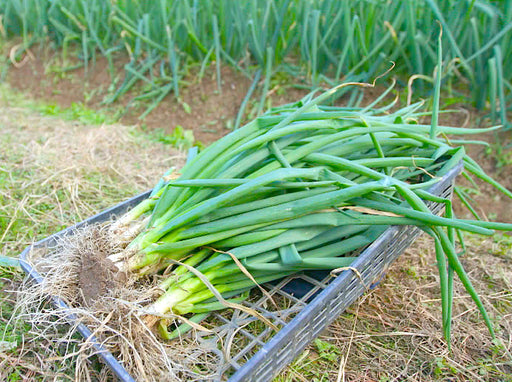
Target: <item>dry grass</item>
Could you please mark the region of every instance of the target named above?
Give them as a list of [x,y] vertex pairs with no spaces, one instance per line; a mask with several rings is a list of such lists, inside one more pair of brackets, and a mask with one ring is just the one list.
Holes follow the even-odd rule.
[[[153,141],[133,128],[119,125],[101,126],[89,126],[75,122],[66,122],[52,117],[43,117],[26,107],[19,107],[20,99],[4,98],[0,104],[0,230],[0,255],[15,256],[28,245],[138,193],[149,189],[169,167],[183,165],[184,155],[168,145]],[[21,274],[0,266],[0,340],[5,331],[7,341],[17,341],[18,345],[14,351],[0,353],[0,380],[66,380],[74,380],[79,376],[72,373],[84,369],[73,365],[71,356],[80,347],[81,339],[77,336],[71,336],[67,346],[52,347],[54,339],[63,335],[55,330],[45,332],[46,340],[36,340],[30,324],[14,323],[11,318],[16,297],[11,291],[16,289],[21,280]],[[102,372],[98,377],[104,378],[108,373]],[[90,369],[99,368],[89,364]]]
[[4,229],[0,235],[1,255],[14,255],[33,240],[42,238],[64,226],[75,223],[137,193],[149,189],[169,167],[183,163],[184,155],[167,145],[149,141],[133,128],[120,125],[98,126],[88,126],[75,122],[66,122],[55,118],[43,117],[24,108],[5,106],[0,108],[0,124],[2,131],[0,142],[0,220]]
[[509,243],[499,243],[492,239],[468,238],[469,250],[464,257],[465,268],[470,270],[470,277],[494,320],[498,340],[492,340],[475,306],[460,284],[456,284],[451,351],[442,337],[440,302],[440,293],[432,240],[422,236],[394,265],[381,285],[376,289],[363,297],[329,327],[321,338],[339,348],[339,355],[335,361],[339,367],[334,367],[333,362],[325,363],[323,368],[315,368],[307,363],[312,360],[322,364],[322,357],[317,346],[310,346],[308,355],[299,363],[295,363],[279,377],[280,381],[310,380],[314,378],[329,381],[512,381],[512,254]]

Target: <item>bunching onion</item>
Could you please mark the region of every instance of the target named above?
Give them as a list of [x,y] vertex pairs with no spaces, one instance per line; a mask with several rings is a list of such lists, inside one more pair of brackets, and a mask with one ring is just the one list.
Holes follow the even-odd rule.
[[[477,306],[490,331],[494,333],[490,319],[461,262],[457,242],[462,240],[462,231],[491,236],[495,230],[512,230],[512,224],[462,219],[455,217],[451,201],[431,194],[428,189],[456,166],[462,166],[464,175],[483,179],[511,198],[512,193],[488,176],[479,165],[465,153],[463,139],[449,141],[449,136],[476,134],[496,129],[472,129],[437,126],[438,108],[434,109],[433,123],[429,126],[420,122],[426,114],[420,102],[392,112],[394,103],[378,108],[376,102],[366,107],[325,106],[325,102],[348,85],[343,84],[316,97],[309,95],[299,102],[275,108],[222,138],[188,161],[178,175],[166,174],[154,189],[150,197],[118,220],[111,229],[117,235],[133,235],[124,251],[109,257],[120,270],[141,276],[160,274],[162,294],[147,307],[146,314],[157,319],[162,337],[169,339],[181,334],[179,328],[171,332],[164,316],[168,313],[187,315],[191,321],[199,322],[210,312],[238,304],[248,296],[247,292],[258,285],[306,270],[326,270],[350,266],[358,251],[374,241],[391,225],[415,225],[434,238],[437,264],[440,277],[444,334],[449,340],[455,274]],[[443,203],[443,216],[434,215],[427,206],[428,202]],[[474,210],[461,192],[457,192],[470,209]]]

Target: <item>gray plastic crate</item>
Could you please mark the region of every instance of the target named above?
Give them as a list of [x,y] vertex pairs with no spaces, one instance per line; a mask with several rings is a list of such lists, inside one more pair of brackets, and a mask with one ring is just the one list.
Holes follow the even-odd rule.
[[[271,311],[268,296],[263,296],[257,301],[245,304],[258,311],[281,328],[273,337],[271,328],[262,329],[258,334],[239,327],[255,318],[236,311],[231,317],[216,313],[212,316],[219,324],[218,332],[228,332],[237,346],[232,349],[233,354],[224,360],[215,379],[232,382],[247,381],[268,381],[291,362],[313,340],[369,287],[373,288],[382,278],[389,267],[404,250],[411,245],[422,232],[418,228],[409,226],[393,226],[388,229],[375,241],[362,251],[351,267],[357,270],[358,274],[352,270],[343,271],[335,278],[327,272],[309,272],[285,278],[275,285],[266,283],[269,294],[287,300],[289,304],[287,310]],[[86,225],[105,221],[120,215],[147,197],[149,191],[117,205],[64,230],[31,245],[20,254],[20,263],[23,270],[39,284],[44,278],[29,264],[28,255],[31,250],[49,248],[55,245],[59,238],[73,233],[76,229]],[[83,337],[92,342],[98,354],[122,382],[135,381],[110,352],[104,348],[85,325],[81,324],[76,327]],[[446,198],[451,198],[454,179],[461,171],[463,164],[459,164],[430,189],[430,193]],[[429,207],[435,213],[440,212],[444,205],[430,202]],[[61,308],[70,309],[61,299],[54,297],[52,302]],[[70,314],[68,318],[72,321],[77,318]]]

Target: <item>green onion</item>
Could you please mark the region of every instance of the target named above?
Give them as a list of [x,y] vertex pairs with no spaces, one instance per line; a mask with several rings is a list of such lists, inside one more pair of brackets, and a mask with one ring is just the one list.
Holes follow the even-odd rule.
[[[373,242],[391,225],[415,225],[434,237],[441,286],[443,331],[447,341],[450,336],[454,275],[458,277],[474,301],[492,333],[491,321],[455,252],[456,234],[462,240],[461,230],[491,236],[495,230],[512,230],[512,224],[455,219],[450,200],[433,195],[428,189],[458,166],[463,166],[466,172],[492,185],[511,198],[512,193],[488,176],[466,153],[462,146],[451,146],[443,136],[472,133],[476,130],[406,123],[425,116],[417,104],[392,112],[371,107],[358,110],[334,106],[322,106],[342,85],[315,98],[309,96],[297,103],[273,109],[213,144],[187,163],[178,179],[159,182],[151,197],[122,217],[123,224],[116,227],[138,227],[140,233],[127,247],[124,253],[111,256],[119,268],[139,275],[166,272],[160,284],[163,294],[147,307],[147,313],[158,317],[170,313],[193,316],[172,334],[168,332],[166,320],[161,321],[160,330],[164,338],[171,338],[191,327],[209,312],[228,307],[242,307],[244,298],[236,295],[267,282],[301,271],[349,267],[360,251]],[[442,203],[445,208],[445,216],[437,216],[429,210],[426,203]],[[456,190],[470,210],[475,212],[468,198]]]

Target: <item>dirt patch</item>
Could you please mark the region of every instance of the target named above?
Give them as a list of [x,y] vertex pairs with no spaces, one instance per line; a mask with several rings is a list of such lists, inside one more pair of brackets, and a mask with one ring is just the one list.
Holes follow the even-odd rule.
[[[50,262],[38,256],[46,256],[44,252],[34,257],[35,267],[39,266],[42,273],[53,272],[58,269],[58,265],[53,264],[51,260],[55,263],[62,262],[64,269],[67,265],[69,271],[66,277],[61,278],[62,288],[67,282],[69,290],[65,300],[75,307],[94,307],[96,302],[101,305],[101,298],[114,296],[127,285],[131,285],[126,274],[120,271],[107,257],[113,253],[119,253],[122,249],[122,245],[112,233],[109,223],[92,225],[76,230],[71,237],[59,239],[59,244],[54,251],[60,253],[50,256]],[[53,281],[58,280],[58,273]]]
[[[141,95],[148,90],[143,88],[146,84],[137,84],[112,104],[104,104],[105,100],[112,95],[124,80],[125,66],[129,61],[129,56],[120,53],[113,57],[114,79],[110,74],[108,59],[98,54],[94,62],[90,62],[87,68],[82,66],[82,61],[72,57],[63,58],[61,53],[57,53],[48,47],[34,47],[32,51],[32,58],[19,67],[10,67],[6,78],[10,86],[27,94],[36,99],[65,108],[71,107],[73,103],[81,103],[94,110],[105,110],[112,114],[121,113],[120,122],[126,125],[134,125],[152,129],[161,129],[169,134],[177,125],[193,131],[195,139],[204,144],[209,144],[230,132],[233,127],[242,103],[253,80],[230,66],[225,65],[221,66],[221,89],[218,88],[216,70],[214,65],[207,67],[200,79],[200,69],[196,66],[189,66],[187,75],[180,79],[180,96],[178,100],[171,91],[144,119],[140,118],[152,101],[134,101],[134,98]],[[307,82],[302,78],[279,75],[273,80],[267,94],[264,110],[270,107],[298,101],[310,92]],[[242,122],[252,119],[256,116],[264,80],[262,78],[246,107]],[[385,80],[380,80],[375,88],[365,88],[361,105],[368,105],[386,89]],[[350,97],[346,96],[336,101],[337,106],[345,104]],[[394,95],[389,94],[383,104],[393,101]],[[159,68],[155,68],[155,75],[158,76]],[[330,87],[326,84],[321,84],[325,89]]]
[[[489,143],[490,146],[486,147],[481,145],[467,145],[466,150],[470,157],[474,159],[487,174],[504,186],[507,190],[512,190],[512,166],[510,166],[510,150],[505,150],[502,148],[510,144],[510,132],[500,132],[499,134],[489,133],[467,136],[467,139],[484,141]],[[471,203],[475,208],[480,217],[484,219],[503,222],[511,222],[510,213],[510,209],[512,205],[512,200],[492,186],[475,178],[477,189],[463,176],[457,177],[457,184],[467,190]],[[455,205],[455,211],[458,216],[468,218],[473,217],[470,213],[460,202]]]
[[128,279],[126,274],[121,272],[108,257],[110,255],[121,250],[118,242],[111,232],[108,225],[93,225],[77,231],[74,236],[70,241],[71,245],[64,245],[62,251],[66,252],[70,249],[72,252],[71,257],[77,259],[77,282],[81,297],[78,304],[88,307],[92,306],[95,302],[106,296],[112,296],[127,283]]
[[[141,86],[137,85],[113,104],[108,107],[124,111],[120,123],[131,125],[142,125],[151,129],[160,128],[170,133],[177,125],[194,131],[195,138],[203,143],[208,144],[229,132],[251,82],[247,77],[227,66],[223,66],[221,72],[222,85],[220,92],[217,86],[216,70],[208,67],[201,82],[198,77],[199,70],[193,67],[188,76],[182,80],[186,85],[181,87],[179,100],[172,94],[167,95],[153,111],[143,121],[139,118],[150,104],[146,102],[133,102],[133,98],[143,93]],[[73,103],[82,103],[93,109],[105,109],[104,101],[112,92],[111,83],[121,84],[124,79],[124,66],[128,61],[128,56],[118,55],[114,61],[116,78],[110,78],[108,60],[100,55],[87,69],[83,67],[72,70],[62,70],[63,66],[73,67],[81,63],[75,60],[68,60],[64,64],[61,56],[43,48],[34,49],[33,58],[20,67],[11,67],[8,73],[7,80],[10,86],[45,102],[69,108]]]
[[241,74],[228,67],[223,67],[221,72],[222,84],[222,90],[218,91],[215,72],[213,68],[208,70],[201,82],[193,75],[185,80],[191,84],[181,89],[181,103],[172,95],[168,95],[143,121],[138,118],[144,111],[144,107],[129,108],[128,112],[121,121],[127,124],[145,125],[152,128],[161,128],[167,131],[171,131],[179,125],[186,129],[193,130],[195,138],[204,144],[208,144],[227,134],[233,126],[237,113],[250,85],[250,80]]
[[[469,156],[477,162],[486,173],[512,192],[512,151],[508,148],[512,142],[512,136],[510,131],[499,131],[452,137],[454,139],[461,139],[486,142],[488,146],[477,144],[466,144],[464,148]],[[459,176],[455,183],[467,191],[471,203],[481,218],[501,222],[511,222],[509,210],[512,205],[512,200],[489,184],[473,177],[478,188],[463,176]],[[491,127],[490,120],[482,118],[482,112],[467,104],[457,104],[447,107],[455,112],[439,114],[439,125],[468,128],[474,127],[479,128]],[[474,218],[457,196],[454,196],[454,209],[457,216],[461,218]],[[425,117],[422,123],[429,124],[431,118]],[[458,146],[454,142],[452,146]]]
[[[94,110],[106,110],[112,113],[121,112],[120,122],[127,125],[134,125],[171,132],[178,125],[193,131],[196,139],[204,144],[208,144],[227,134],[233,128],[238,112],[252,81],[239,71],[224,64],[221,69],[221,90],[218,89],[216,71],[214,66],[207,67],[202,78],[199,77],[199,68],[192,66],[185,78],[180,79],[180,96],[179,100],[171,92],[143,119],[139,119],[151,102],[132,101],[143,93],[142,85],[138,84],[112,104],[107,105],[103,103],[124,80],[124,65],[130,61],[126,55],[119,54],[114,58],[115,78],[110,76],[108,60],[100,55],[86,68],[69,69],[80,65],[81,61],[71,58],[62,59],[62,55],[44,47],[32,48],[33,59],[28,60],[20,67],[10,67],[6,80],[12,88],[19,90],[36,99],[65,108],[71,107],[73,103],[81,103]],[[297,78],[280,78],[273,81],[267,95],[265,108],[295,102],[310,92],[306,87],[302,88],[295,86],[301,80]],[[261,95],[264,80],[262,79],[246,108],[243,122],[254,117]],[[366,89],[363,104],[367,104],[385,89],[381,84],[375,89]],[[340,100],[341,104],[347,101],[347,97]]]

